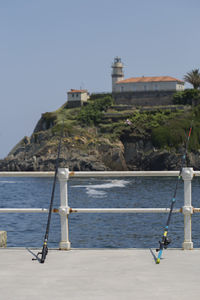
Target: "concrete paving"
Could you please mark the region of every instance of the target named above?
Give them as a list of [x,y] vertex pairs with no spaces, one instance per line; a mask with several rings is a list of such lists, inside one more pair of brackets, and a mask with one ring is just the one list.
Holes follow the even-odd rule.
[[0,249],[0,299],[5,300],[36,300],[45,299],[96,300],[107,300],[152,299],[156,300],[191,299],[195,300],[200,298],[200,250],[190,250],[169,249],[164,251],[160,265],[155,265],[155,250],[146,249],[76,249],[68,251],[50,250],[44,264],[31,260],[38,250],[9,248],[7,249]]

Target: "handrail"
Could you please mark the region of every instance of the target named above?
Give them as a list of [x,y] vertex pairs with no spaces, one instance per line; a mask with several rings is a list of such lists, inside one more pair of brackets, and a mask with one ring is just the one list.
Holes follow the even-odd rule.
[[[60,184],[60,207],[52,209],[54,213],[59,213],[61,220],[61,240],[59,245],[61,250],[67,250],[71,247],[69,239],[69,229],[68,218],[71,213],[168,213],[170,209],[168,208],[70,208],[68,205],[68,181],[70,177],[123,177],[140,176],[144,177],[149,176],[178,176],[179,171],[104,171],[98,171],[86,172],[82,171],[72,172],[65,168],[59,168],[58,173],[58,177]],[[174,209],[172,213],[182,213],[184,216],[184,236],[183,249],[193,249],[192,237],[191,234],[191,218],[193,213],[200,213],[200,208],[192,208],[191,187],[191,183],[193,176],[200,176],[200,171],[195,171],[191,168],[183,168],[182,174],[182,178],[184,181],[184,205],[182,208]],[[53,177],[55,172],[0,172],[0,177]],[[47,213],[50,211],[45,208],[0,208],[0,213]]]
[[[165,177],[178,176],[179,172],[180,171],[69,171],[69,177],[131,177],[135,177],[139,176],[146,177],[163,176]],[[9,171],[1,171],[0,173],[0,177],[53,177],[55,172],[51,171],[20,171],[15,171],[17,172]],[[196,176],[200,176],[200,171],[193,171],[193,175]]]
[[[0,208],[0,213],[48,213],[49,211],[48,209],[44,208]],[[54,209],[53,212],[57,212],[58,211]]]
[[[169,213],[170,209],[168,208],[70,208],[70,213]],[[173,213],[180,213],[181,211],[181,209],[175,209],[174,208]]]
[[[69,208],[69,213],[169,213],[170,209],[168,208]],[[49,211],[48,209],[44,208],[0,208],[0,213],[48,213]],[[54,213],[58,213],[60,212],[59,208],[54,208],[52,212]],[[175,209],[174,208],[173,213],[179,213],[181,212],[181,208],[179,209]],[[197,210],[200,210],[199,208],[195,208],[196,212],[200,212],[200,211]]]

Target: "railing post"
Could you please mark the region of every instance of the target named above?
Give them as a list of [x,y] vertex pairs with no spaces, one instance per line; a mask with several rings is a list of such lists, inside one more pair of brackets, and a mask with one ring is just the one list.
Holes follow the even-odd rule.
[[191,189],[191,183],[193,176],[193,168],[183,168],[182,173],[182,177],[184,181],[184,205],[182,208],[182,212],[184,215],[184,241],[182,245],[184,250],[192,250],[193,248],[192,236],[191,225],[191,219],[193,212],[192,202]]
[[69,250],[71,244],[69,240],[69,236],[68,217],[69,213],[68,198],[68,194],[67,183],[69,176],[69,170],[66,168],[59,168],[58,171],[58,177],[60,184],[60,204],[59,211],[61,222],[61,240],[59,244],[59,248],[62,250]]

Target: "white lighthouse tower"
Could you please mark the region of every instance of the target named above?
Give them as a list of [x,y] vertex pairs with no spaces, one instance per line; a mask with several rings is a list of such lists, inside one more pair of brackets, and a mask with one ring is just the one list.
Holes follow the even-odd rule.
[[112,65],[112,92],[115,92],[115,84],[119,81],[124,79],[123,67],[123,63],[121,62],[121,58],[117,57],[114,58],[114,63]]

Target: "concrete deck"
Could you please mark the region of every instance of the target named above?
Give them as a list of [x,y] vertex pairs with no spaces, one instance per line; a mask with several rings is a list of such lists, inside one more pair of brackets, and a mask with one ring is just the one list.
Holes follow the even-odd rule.
[[155,299],[170,300],[177,299],[199,299],[200,295],[200,250],[185,251],[181,250],[165,250],[160,265],[155,265],[155,251],[150,249],[90,249],[78,249],[67,251],[50,250],[44,264],[41,264],[37,261],[32,261],[33,253],[37,254],[37,250],[17,249],[0,249],[0,297],[4,300],[33,300],[51,299],[58,300],[62,299],[79,300],[102,300]]

